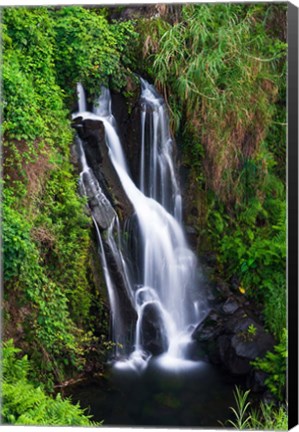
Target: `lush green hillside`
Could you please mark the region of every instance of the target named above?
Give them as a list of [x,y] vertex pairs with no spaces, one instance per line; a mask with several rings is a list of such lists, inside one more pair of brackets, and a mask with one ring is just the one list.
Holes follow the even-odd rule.
[[[106,356],[105,340],[108,336],[108,316],[106,303],[94,281],[93,255],[97,261],[97,253],[91,235],[91,221],[85,212],[85,202],[78,194],[78,176],[71,162],[71,147],[73,140],[73,132],[70,126],[70,108],[75,99],[75,83],[80,80],[90,89],[100,89],[100,84],[116,83],[120,86],[125,77],[127,60],[123,53],[124,47],[134,34],[130,22],[117,26],[108,24],[105,11],[89,10],[78,7],[57,10],[44,8],[6,8],[3,13],[3,93],[3,199],[4,299],[4,339],[13,338],[16,345],[30,357],[31,367],[28,377],[34,384],[42,383],[48,391],[53,389],[53,385],[84,372],[86,358],[96,349],[99,363],[103,363]],[[4,386],[4,404],[10,394]]]
[[174,25],[166,25],[160,18],[153,22],[156,30],[144,35],[148,52],[146,53],[147,69],[168,101],[172,116],[174,132],[178,134],[184,165],[190,169],[192,186],[201,197],[201,213],[193,217],[187,214],[187,222],[197,225],[200,238],[199,254],[214,251],[217,261],[217,268],[222,276],[230,280],[235,276],[241,290],[264,305],[265,317],[269,330],[279,338],[285,325],[285,285],[286,251],[285,226],[286,210],[285,175],[286,125],[286,54],[285,31],[286,7],[279,5],[223,5],[196,5],[183,8],[179,22]]
[[[4,353],[9,352],[8,362],[27,366],[28,360],[20,360],[21,355],[28,355],[31,367],[26,374],[4,370],[3,402],[8,404],[3,416],[6,422],[41,424],[51,421],[47,413],[39,412],[33,400],[34,412],[18,407],[17,394],[22,386],[24,394],[32,395],[41,383],[44,390],[39,389],[44,404],[50,403],[47,395],[53,391],[53,386],[85,372],[87,364],[96,351],[97,361],[94,370],[103,368],[108,349],[109,315],[105,296],[99,291],[91,220],[85,210],[85,200],[78,195],[78,176],[72,163],[71,150],[73,134],[70,124],[70,112],[75,106],[75,84],[81,80],[92,98],[103,84],[119,92],[124,88],[128,77],[137,72],[154,82],[168,103],[172,128],[179,147],[182,171],[187,172],[184,188],[186,195],[185,221],[196,230],[198,255],[210,265],[215,280],[224,280],[262,309],[265,326],[276,338],[278,350],[256,366],[270,373],[269,388],[285,388],[286,308],[286,162],[286,6],[279,4],[202,4],[179,7],[165,7],[145,18],[136,15],[135,19],[122,18],[123,7],[115,10],[76,7],[48,8],[5,8],[3,12],[3,125],[3,180],[4,320],[4,340],[13,339],[18,351],[7,344]],[[88,424],[80,410],[75,409],[70,423],[54,404],[59,404],[59,398],[52,401],[54,424]],[[112,13],[120,18],[114,22],[111,18]],[[60,408],[65,414],[68,404]],[[276,396],[283,398],[283,389]]]

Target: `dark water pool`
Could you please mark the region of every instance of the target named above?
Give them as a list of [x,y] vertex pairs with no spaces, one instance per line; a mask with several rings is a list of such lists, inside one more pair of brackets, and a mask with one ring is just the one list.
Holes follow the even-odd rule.
[[[136,426],[169,427],[221,427],[221,423],[232,417],[230,406],[234,406],[233,390],[236,383],[214,367],[204,362],[198,362],[196,367],[188,369],[166,370],[153,363],[149,365],[146,371],[141,374],[132,371],[111,369],[108,377],[101,383],[85,385],[73,391],[72,396],[73,401],[80,401],[81,406],[88,409],[89,413],[93,415],[95,421],[104,420],[104,426]],[[226,423],[226,428],[230,426]]]

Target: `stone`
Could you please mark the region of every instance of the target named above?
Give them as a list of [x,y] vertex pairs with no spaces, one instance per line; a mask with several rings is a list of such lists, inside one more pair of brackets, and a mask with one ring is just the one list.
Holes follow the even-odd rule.
[[[118,126],[118,130],[126,157],[132,178],[135,183],[139,185],[140,154],[141,148],[140,144],[141,140],[141,113],[139,101],[140,97],[140,83],[136,84],[133,80],[128,77],[125,91],[122,93],[111,92],[112,111]],[[123,94],[129,94],[133,96],[127,97]]]
[[234,298],[230,297],[231,298],[228,298],[222,307],[223,312],[228,314],[232,314],[239,308],[239,304],[238,303]]
[[252,390],[254,392],[265,392],[266,390],[266,386],[265,381],[268,375],[268,374],[262,371],[253,369],[248,376],[246,382],[246,386]]
[[195,339],[199,342],[203,342],[208,341],[212,339],[214,339],[220,335],[221,331],[221,322],[220,317],[216,311],[212,310],[211,310],[207,316],[195,329],[191,337]]
[[[223,302],[214,301],[214,306],[203,321],[195,328],[192,337],[196,340],[200,347],[206,354],[209,360],[215,364],[220,364],[230,373],[234,375],[246,375],[252,373],[253,369],[250,363],[258,357],[262,357],[274,347],[274,339],[263,327],[258,320],[251,315],[251,311],[240,304],[237,297],[232,294]],[[257,381],[255,388],[262,388],[262,377],[256,376]],[[259,378],[261,382],[258,382]]]
[[221,359],[221,363],[227,371],[228,370],[231,374],[238,375],[242,375],[250,372],[251,367],[248,359],[236,356],[231,344],[231,338],[227,335],[223,335],[218,339],[220,357]]
[[[108,148],[106,144],[104,127],[101,121],[88,119],[83,121],[79,116],[74,122],[73,125],[76,129],[83,143],[84,148],[88,165],[92,170],[101,187],[104,196],[105,196],[117,213],[121,222],[122,222],[133,214],[133,207],[124,190],[117,174],[108,154]],[[107,205],[105,208],[104,215],[98,212],[99,221],[105,216],[111,217],[111,215]]]
[[168,341],[165,335],[164,324],[158,306],[154,303],[150,303],[144,306],[141,324],[141,328],[143,343],[144,348],[154,355],[158,355],[164,353],[168,348]]
[[274,340],[272,336],[264,331],[258,324],[255,328],[257,329],[254,335],[248,333],[248,329],[244,331],[244,333],[235,334],[231,341],[232,346],[234,349],[237,356],[246,358],[250,360],[254,360],[258,357],[263,357],[266,353],[268,351],[272,349],[274,345]]
[[95,219],[101,230],[105,230],[109,228],[116,214],[110,202],[105,195],[100,187],[95,186],[97,183],[94,175],[92,171],[84,172],[81,178],[84,185],[85,194],[88,198],[89,207],[92,213],[93,218]]

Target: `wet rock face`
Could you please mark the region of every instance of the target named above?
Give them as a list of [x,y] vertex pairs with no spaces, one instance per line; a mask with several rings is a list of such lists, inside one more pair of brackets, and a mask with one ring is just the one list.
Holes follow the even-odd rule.
[[139,102],[140,94],[140,88],[133,83],[127,85],[128,89],[132,95],[129,100],[125,98],[123,94],[119,93],[111,93],[112,107],[113,114],[118,125],[118,132],[126,155],[129,168],[130,169],[132,178],[135,184],[139,184],[139,166],[140,162],[141,122],[141,110]]
[[[107,144],[106,146],[104,127],[101,121],[91,120],[86,120],[82,121],[79,116],[73,124],[82,140],[86,156],[87,162],[98,181],[102,189],[104,195],[117,213],[121,222],[130,216],[133,212],[133,208],[122,186],[118,176],[109,158]],[[111,213],[107,202],[103,199],[103,208],[95,211],[99,220],[99,224],[102,229],[107,229],[107,223],[102,224],[101,220],[110,219]],[[92,202],[95,202],[89,189],[89,196]]]
[[253,368],[250,363],[258,357],[263,357],[267,351],[272,350],[274,345],[274,339],[264,328],[257,317],[253,315],[252,311],[246,306],[243,298],[234,295],[230,292],[229,296],[226,300],[214,301],[213,307],[206,318],[199,325],[195,330],[192,337],[197,341],[206,354],[207,359],[213,363],[220,365],[233,375],[250,375],[252,384],[256,388],[261,388],[260,376],[253,373]]
[[151,304],[146,305],[143,312],[142,321],[141,325],[143,338],[144,339],[143,344],[144,348],[154,355],[159,355],[166,351],[168,347],[168,342],[164,336],[165,332],[163,330],[164,326],[161,318],[160,313],[157,307],[154,303],[149,303]]
[[[88,198],[89,210],[101,231],[106,231],[111,225],[117,212],[121,225],[133,214],[133,207],[124,190],[117,174],[110,160],[106,143],[104,127],[101,121],[95,120],[83,120],[79,117],[75,120],[73,125],[82,141],[84,151],[89,169],[82,174],[84,193]],[[105,251],[112,278],[116,288],[116,294],[118,301],[122,304],[120,320],[128,331],[126,336],[129,341],[131,335],[131,329],[135,327],[137,315],[130,299],[127,294],[125,277],[119,262],[115,258],[111,252],[110,248],[105,239],[108,234],[103,234],[103,242]],[[79,172],[82,170],[78,157],[76,165]]]
[[85,194],[88,198],[88,203],[92,214],[100,229],[104,230],[109,228],[115,216],[115,212],[110,202],[106,197],[101,188],[96,187],[95,177],[92,171],[82,173],[81,181],[83,182]]

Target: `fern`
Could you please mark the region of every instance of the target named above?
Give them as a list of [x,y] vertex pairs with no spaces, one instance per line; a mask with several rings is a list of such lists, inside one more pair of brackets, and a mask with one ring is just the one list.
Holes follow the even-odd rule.
[[21,352],[19,349],[14,347],[12,339],[3,344],[3,371],[2,394],[2,419],[4,423],[19,425],[36,425],[77,426],[93,426],[100,425],[91,421],[91,417],[86,415],[84,410],[77,404],[72,404],[70,399],[62,399],[60,393],[54,398],[46,394],[42,388],[34,386],[28,379],[28,373],[30,370],[30,363],[27,356],[18,359],[17,355]]
[[259,358],[255,360],[252,364],[255,368],[263,371],[267,373],[268,377],[266,378],[265,382],[271,392],[281,400],[284,400],[285,393],[286,379],[287,360],[288,356],[287,343],[287,331],[288,330],[284,329],[281,335],[280,343],[274,347],[273,352],[268,352],[264,358]]

